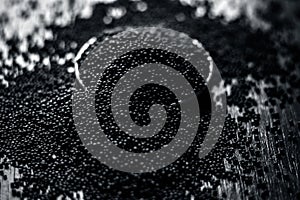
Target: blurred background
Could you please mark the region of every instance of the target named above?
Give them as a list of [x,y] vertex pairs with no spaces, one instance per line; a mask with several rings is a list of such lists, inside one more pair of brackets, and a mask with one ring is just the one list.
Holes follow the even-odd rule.
[[[0,172],[0,199],[186,199],[300,199],[300,153],[300,90],[300,1],[290,0],[122,0],[0,0]],[[195,151],[198,144],[194,144],[184,156],[171,165],[156,172],[143,174],[130,174],[113,170],[101,164],[88,153],[78,137],[73,121],[71,104],[73,87],[76,79],[75,58],[82,47],[86,47],[85,54],[89,51],[88,40],[96,36],[99,41],[128,27],[154,26],[170,28],[185,33],[201,42],[218,67],[224,80],[221,91],[226,92],[228,104],[228,114],[221,138],[213,151],[203,159],[197,158]]]

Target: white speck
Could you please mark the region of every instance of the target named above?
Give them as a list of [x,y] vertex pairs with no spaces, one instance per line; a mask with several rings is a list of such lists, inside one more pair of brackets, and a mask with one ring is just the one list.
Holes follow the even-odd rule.
[[60,65],[64,65],[65,63],[65,59],[61,58],[59,58],[58,63]]
[[25,41],[22,41],[19,47],[20,51],[23,52],[27,52],[28,50],[28,43],[25,39]]
[[71,42],[70,47],[73,49],[77,48],[77,46],[78,46],[76,42]]
[[195,12],[195,17],[203,17],[206,13],[206,8],[201,6],[199,8],[198,6]]
[[6,59],[5,61],[5,65],[11,66],[13,61],[11,58],[10,59]]
[[103,22],[106,24],[110,24],[112,21],[112,17],[108,16],[106,16],[103,18]]
[[8,73],[8,71],[5,67],[2,71],[4,75],[7,75]]
[[65,56],[66,61],[67,60],[70,60],[74,58],[76,56],[72,53],[67,53]]
[[209,74],[206,80],[206,82],[209,82],[211,78],[213,70],[213,61],[211,57],[210,56],[206,59],[208,60],[210,64],[209,65]]
[[50,65],[50,61],[49,57],[47,57],[43,59],[43,64],[47,66],[48,66]]
[[254,63],[253,62],[249,62],[248,64],[248,68],[253,68],[254,67]]
[[203,45],[198,41],[199,40],[193,39],[192,43],[196,46],[200,48],[201,49],[203,49]]
[[24,68],[26,66],[26,62],[24,60],[23,56],[19,55],[18,55],[16,59],[16,63],[17,63],[22,67],[20,68]]
[[74,73],[75,72],[75,68],[73,67],[68,67],[67,69],[68,73]]
[[[183,5],[188,6],[186,5],[193,6],[194,5],[196,1],[194,0],[180,0],[180,3]],[[198,0],[201,1],[203,0]]]
[[50,40],[54,39],[53,38],[53,34],[51,30],[45,30],[45,39]]
[[32,63],[28,65],[27,68],[28,71],[33,71],[34,69],[34,64]]
[[107,15],[115,19],[119,19],[125,15],[126,13],[126,9],[123,7],[112,7],[108,9]]
[[140,1],[142,2],[138,2],[137,5],[137,10],[141,12],[142,12],[146,11],[148,7],[147,4],[147,3]]
[[86,19],[91,17],[91,16],[93,12],[93,8],[89,6],[85,6],[82,10],[80,14],[81,19],[82,18],[86,18]]
[[8,87],[9,85],[8,81],[7,81],[4,79],[2,79],[2,84],[6,86],[4,87]]
[[40,60],[40,56],[37,54],[30,54],[29,56],[31,61],[34,62],[39,62]]
[[186,15],[185,17],[184,13],[180,13],[175,16],[175,17],[178,22],[181,22],[185,20],[186,19]]
[[118,0],[94,0],[95,3],[97,3],[110,4],[115,2]]

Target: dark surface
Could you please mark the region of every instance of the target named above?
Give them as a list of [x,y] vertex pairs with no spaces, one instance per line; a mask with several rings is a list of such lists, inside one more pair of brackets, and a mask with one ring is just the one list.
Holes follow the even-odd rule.
[[[75,192],[82,191],[85,199],[111,198],[132,199],[148,198],[157,199],[219,199],[299,199],[300,189],[299,166],[300,160],[299,125],[297,95],[299,95],[299,46],[278,40],[279,32],[271,32],[253,31],[242,18],[227,25],[222,24],[219,19],[210,19],[206,16],[199,19],[190,18],[193,8],[184,7],[177,2],[165,1],[148,1],[148,11],[141,13],[130,10],[130,3],[123,1],[113,4],[125,6],[128,10],[125,16],[109,25],[103,25],[102,21],[107,5],[97,5],[92,17],[88,19],[77,19],[72,25],[63,28],[51,27],[57,36],[56,40],[47,42],[45,48],[33,47],[29,51],[38,53],[42,57],[52,57],[56,54],[62,56],[67,52],[77,52],[80,46],[91,37],[100,35],[105,29],[128,26],[162,26],[186,33],[190,36],[199,40],[211,55],[222,74],[226,85],[232,85],[231,92],[227,97],[228,105],[231,106],[221,138],[213,151],[204,160],[197,157],[197,140],[184,156],[171,165],[154,173],[138,174],[131,174],[115,171],[101,164],[85,150],[76,132],[72,117],[71,104],[72,86],[75,80],[75,74],[67,72],[67,67],[74,65],[70,62],[61,67],[53,61],[50,68],[39,67],[33,72],[24,71],[23,75],[14,79],[16,85],[1,89],[0,109],[0,147],[2,160],[0,168],[1,182],[1,199],[7,199],[12,196],[22,195],[31,199],[51,199],[62,195],[72,198]],[[186,14],[186,21],[178,22],[174,16],[182,12]],[[60,41],[66,41],[66,48],[60,50],[58,46]],[[280,56],[290,59],[282,65],[278,61]],[[78,47],[74,49],[69,47],[72,41],[78,42]],[[268,88],[262,88],[262,81],[272,85]],[[236,109],[244,112],[242,116],[236,117]],[[248,98],[249,92],[255,92],[256,96]],[[21,194],[14,189],[20,187]],[[250,74],[254,79],[246,79]],[[232,83],[233,79],[237,80],[237,84]],[[5,180],[6,174],[9,180]]]

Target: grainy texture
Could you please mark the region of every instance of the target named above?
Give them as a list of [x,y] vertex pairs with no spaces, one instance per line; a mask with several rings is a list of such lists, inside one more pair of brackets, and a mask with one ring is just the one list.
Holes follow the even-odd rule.
[[[39,56],[33,72],[13,63],[15,69],[22,71],[22,75],[15,77],[11,74],[5,74],[3,69],[12,70],[7,66],[2,66],[2,73],[9,82],[9,87],[0,86],[0,158],[1,200],[21,197],[31,199],[50,199],[54,198],[95,199],[103,198],[138,199],[257,199],[300,199],[300,188],[299,167],[300,161],[299,84],[299,46],[280,39],[281,30],[274,32],[253,31],[242,18],[225,25],[218,19],[211,19],[207,16],[200,18],[192,18],[195,8],[183,7],[178,1],[147,1],[147,11],[137,12],[133,2],[122,1],[107,5],[100,4],[95,7],[94,15],[87,19],[77,19],[70,25],[65,27],[49,26],[56,39],[46,41],[44,47],[30,46],[28,52]],[[74,126],[71,110],[71,98],[73,85],[75,78],[72,59],[67,59],[67,53],[76,54],[81,46],[92,37],[101,35],[98,40],[110,34],[102,34],[109,29],[121,29],[125,26],[161,26],[184,32],[200,41],[211,55],[220,70],[225,81],[224,86],[228,96],[228,114],[222,135],[215,149],[204,159],[196,158],[198,146],[198,137],[185,155],[180,159],[166,168],[153,173],[139,174],[130,174],[112,170],[94,160],[81,143]],[[111,6],[126,8],[126,15],[107,24],[102,21]],[[15,40],[10,40],[11,54],[18,54]],[[49,63],[42,61],[49,59]]]

